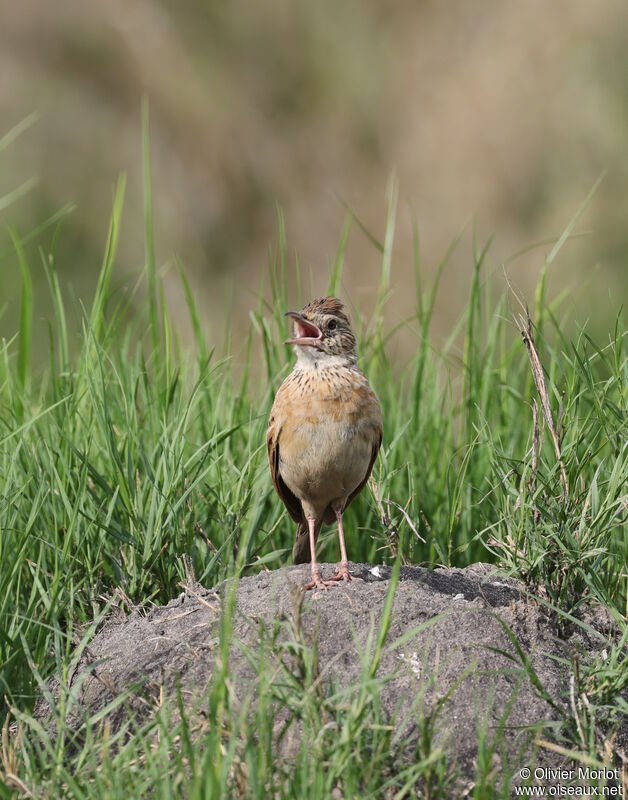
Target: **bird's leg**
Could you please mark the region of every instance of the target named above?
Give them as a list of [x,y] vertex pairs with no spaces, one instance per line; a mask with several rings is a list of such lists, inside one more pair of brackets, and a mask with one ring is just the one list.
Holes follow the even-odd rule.
[[341,559],[337,573],[329,580],[336,581],[344,580],[348,582],[352,580],[348,567],[348,562],[342,520],[342,508],[335,508],[335,513],[338,524],[338,533],[340,545]]
[[316,519],[313,517],[307,517],[309,532],[311,563],[311,571],[312,581],[304,586],[305,590],[316,588],[326,590],[327,586],[331,585],[331,581],[324,581],[321,576],[320,568],[316,559],[316,554],[315,550],[316,546],[315,530],[316,526]]

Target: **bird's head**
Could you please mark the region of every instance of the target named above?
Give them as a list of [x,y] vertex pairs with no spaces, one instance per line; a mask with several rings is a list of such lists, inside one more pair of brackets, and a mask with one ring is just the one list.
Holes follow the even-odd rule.
[[294,336],[285,342],[294,345],[299,361],[319,363],[334,358],[342,363],[355,364],[357,359],[357,343],[344,307],[340,300],[334,297],[327,297],[314,300],[305,306],[300,312],[290,311],[285,314],[294,320]]

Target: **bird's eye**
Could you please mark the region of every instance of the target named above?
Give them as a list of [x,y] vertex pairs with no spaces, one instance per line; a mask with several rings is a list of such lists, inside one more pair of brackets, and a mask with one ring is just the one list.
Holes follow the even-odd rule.
[[327,328],[329,330],[335,330],[337,327],[337,322],[334,320],[332,320],[328,323]]

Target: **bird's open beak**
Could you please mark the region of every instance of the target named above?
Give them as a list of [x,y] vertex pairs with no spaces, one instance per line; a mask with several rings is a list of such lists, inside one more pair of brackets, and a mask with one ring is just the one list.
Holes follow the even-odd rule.
[[318,327],[306,319],[300,312],[290,311],[285,314],[295,321],[296,333],[295,337],[287,339],[285,343],[303,346],[311,346],[316,347],[318,343],[323,339],[323,333]]

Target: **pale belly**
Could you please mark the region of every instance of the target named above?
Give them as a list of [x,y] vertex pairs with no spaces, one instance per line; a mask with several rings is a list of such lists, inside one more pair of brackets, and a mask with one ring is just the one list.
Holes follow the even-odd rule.
[[304,422],[295,426],[291,432],[289,449],[282,446],[279,465],[281,476],[288,487],[305,505],[309,505],[319,513],[330,505],[342,504],[364,479],[372,456],[371,438],[361,426],[329,421],[323,426]]

